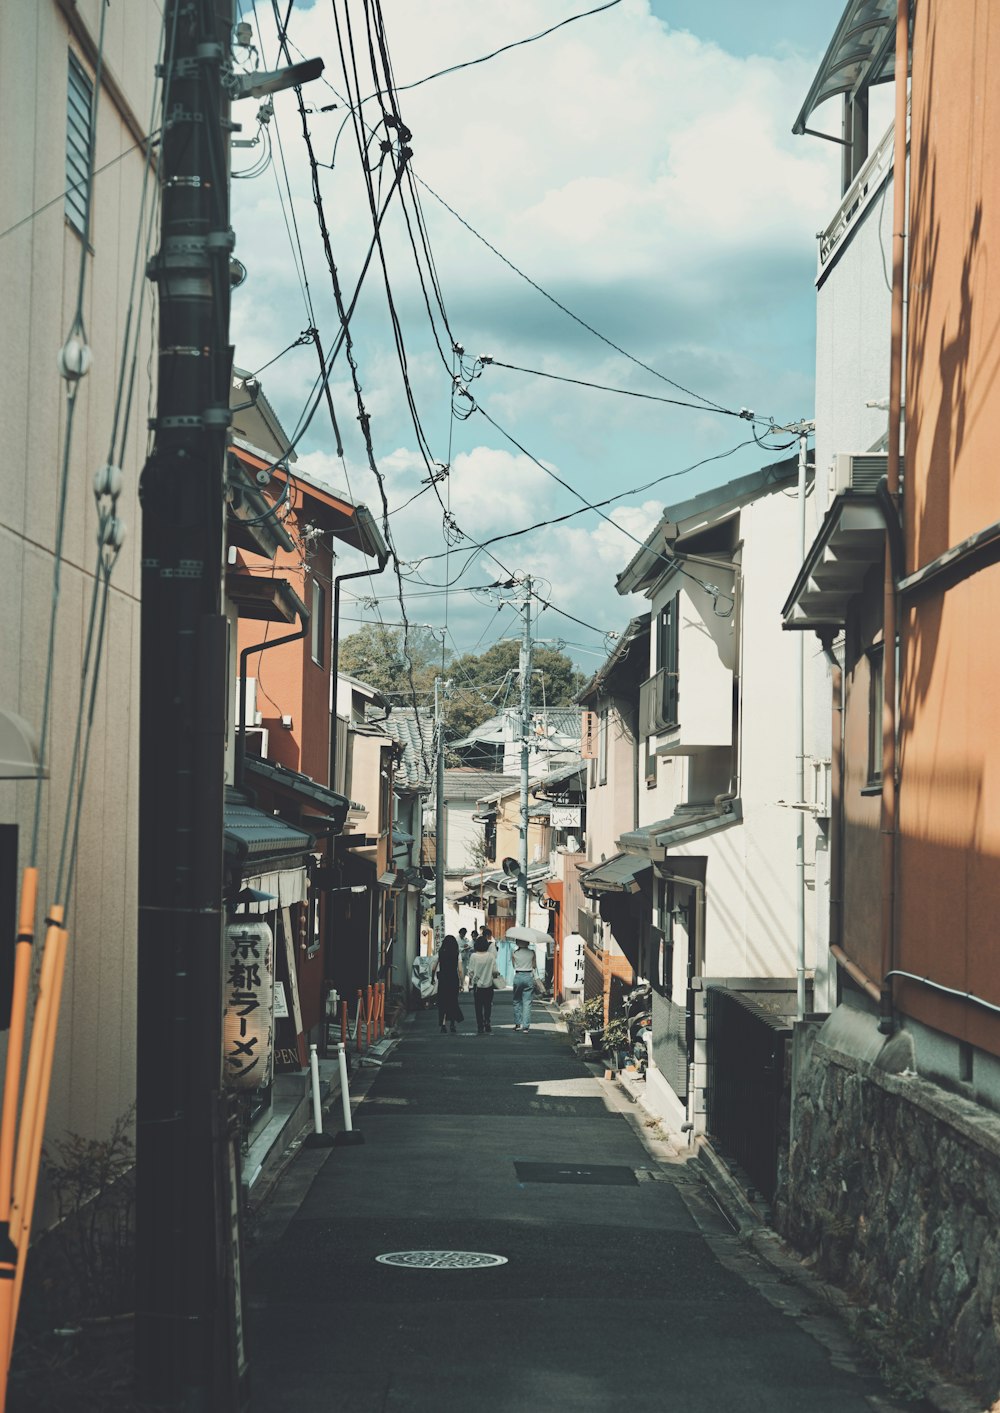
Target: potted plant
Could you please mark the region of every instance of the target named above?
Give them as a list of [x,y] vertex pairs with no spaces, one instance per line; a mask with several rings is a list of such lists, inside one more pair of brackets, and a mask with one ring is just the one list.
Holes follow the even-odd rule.
[[618,1017],[608,1022],[604,1030],[603,1045],[606,1053],[611,1060],[614,1068],[622,1068],[631,1044],[631,1040],[627,1020],[623,1017]]
[[583,1023],[592,1047],[601,1048],[603,1043],[604,1021],[604,999],[602,995],[593,998],[585,1003],[582,1009]]

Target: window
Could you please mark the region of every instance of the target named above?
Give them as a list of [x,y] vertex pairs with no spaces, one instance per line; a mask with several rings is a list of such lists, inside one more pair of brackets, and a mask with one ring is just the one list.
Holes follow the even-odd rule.
[[670,729],[678,724],[678,618],[679,596],[675,595],[660,611],[657,622],[656,661],[657,671],[663,672],[661,709],[664,723]]
[[311,644],[311,655],[315,663],[320,666],[325,665],[325,640],[326,636],[325,613],[325,601],[326,595],[323,585],[314,577],[312,589]]
[[882,778],[882,768],[883,672],[883,645],[879,644],[868,651],[869,677],[868,754],[867,787],[874,789],[881,788]]
[[645,762],[645,769],[644,776],[647,789],[655,788],[657,781],[657,758],[654,745],[655,737],[650,736],[646,739]]
[[599,718],[597,770],[597,783],[604,786],[607,782],[608,758],[608,744],[609,710],[606,706],[601,710]]
[[67,221],[82,236],[86,228],[88,178],[93,134],[92,119],[93,86],[79,59],[70,51],[69,56],[68,81],[65,214]]

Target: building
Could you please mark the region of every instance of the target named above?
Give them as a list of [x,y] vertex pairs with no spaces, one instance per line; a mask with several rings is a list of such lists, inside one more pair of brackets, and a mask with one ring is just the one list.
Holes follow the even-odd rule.
[[[14,931],[14,877],[33,858],[40,872],[37,928],[62,890],[69,940],[48,1119],[52,1139],[71,1131],[102,1140],[135,1100],[140,524],[138,481],[146,456],[152,318],[141,262],[132,280],[133,257],[149,219],[156,172],[151,173],[143,212],[146,148],[162,25],[161,9],[150,0],[110,8],[106,13],[99,94],[94,93],[103,8],[98,0],[39,0],[38,4],[0,6],[0,119],[8,136],[0,156],[5,228],[0,250],[5,332],[0,358],[4,392],[4,457],[0,537],[10,606],[1,631],[0,709],[23,717],[37,738],[42,730],[53,586],[61,578],[53,653],[46,765],[34,852],[35,781],[0,780],[4,886],[0,909],[8,939]],[[85,768],[73,751],[90,606],[97,591],[94,474],[108,459],[110,446],[123,475],[115,512],[127,529],[110,577],[93,727]],[[71,385],[58,376],[57,357],[76,321],[77,305],[94,364],[75,388],[75,412],[69,415]],[[78,853],[70,882],[59,885],[61,841],[82,789]],[[115,405],[120,368],[135,378],[128,416]],[[92,141],[95,173],[88,222],[87,175]],[[132,339],[125,342],[126,313],[132,307]]]
[[[793,457],[672,506],[617,580],[619,593],[642,593],[650,600],[647,669],[638,691],[638,825],[621,832],[617,846],[629,858],[583,876],[584,888],[638,889],[647,906],[620,913],[617,930],[636,975],[653,986],[653,1066],[647,1076],[647,1097],[677,1128],[690,1123],[696,1134],[708,1131],[725,1147],[740,1147],[747,1106],[726,1104],[734,1073],[747,1082],[749,1057],[729,1043],[746,1013],[758,1024],[764,1039],[760,1068],[767,1073],[772,1020],[796,1015],[798,976],[811,983],[815,960],[814,908],[810,905],[824,843],[817,820],[824,806],[814,798],[798,799],[796,764],[800,709],[814,694],[796,691],[800,664],[795,644],[781,631],[780,608],[812,479]],[[761,1185],[773,1183],[779,1134],[772,1128],[755,1135],[768,1177]]]
[[[995,343],[1000,284],[987,254],[1000,223],[993,159],[1000,138],[1000,90],[986,58],[993,7],[981,0],[957,8],[923,0],[912,15],[907,241],[892,283],[900,313],[906,278],[902,514],[884,479],[897,431],[892,409],[859,410],[859,402],[891,396],[892,322],[880,212],[898,193],[904,134],[889,131],[855,172],[821,247],[816,445],[835,466],[835,493],[784,606],[785,628],[815,634],[831,656],[834,683],[830,949],[838,964],[829,1017],[797,1028],[788,1173],[778,1212],[780,1228],[832,1278],[901,1323],[934,1359],[971,1381],[987,1405],[1000,1391],[1000,1295],[995,1234],[1000,1216],[1000,976],[992,924],[1000,898],[1000,836],[989,782],[1000,758],[991,719],[997,671],[989,646],[1000,582],[997,490],[992,465],[1000,412]],[[894,5],[850,3],[807,98],[797,130],[819,102],[846,90],[864,103],[871,85],[893,76]],[[846,320],[829,341],[841,364],[835,367],[824,343],[824,304]],[[846,366],[865,347],[879,352],[860,383]],[[907,73],[898,65],[898,111],[903,111]]]

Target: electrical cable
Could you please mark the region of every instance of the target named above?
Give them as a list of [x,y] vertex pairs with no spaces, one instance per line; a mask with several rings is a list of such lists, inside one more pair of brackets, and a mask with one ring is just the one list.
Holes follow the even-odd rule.
[[56,630],[61,592],[62,551],[65,531],[70,459],[80,378],[86,374],[90,355],[86,342],[83,310],[93,199],[94,168],[97,142],[97,121],[103,69],[103,50],[107,7],[102,5],[93,89],[92,87],[88,141],[86,195],[74,317],[63,350],[63,366],[67,383],[66,422],[57,496],[57,521],[53,560],[53,578],[41,724],[39,735],[38,769],[29,861],[32,866],[36,866],[40,826],[43,779],[46,765],[54,667]]
[[739,418],[751,422],[761,422],[771,426],[771,420],[717,406],[708,406],[624,388],[617,387],[560,374],[513,365],[492,357],[483,356],[477,361],[487,366],[492,366],[557,381],[634,398],[721,415]]

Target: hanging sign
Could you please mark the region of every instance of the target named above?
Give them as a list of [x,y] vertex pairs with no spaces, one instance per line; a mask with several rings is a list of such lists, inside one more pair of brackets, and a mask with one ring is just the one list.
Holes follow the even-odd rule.
[[561,806],[553,805],[551,811],[550,822],[552,829],[579,829],[581,825],[581,808],[572,806]]
[[585,759],[598,759],[598,740],[599,720],[597,712],[585,711],[582,713],[581,728],[581,756]]
[[230,1087],[244,1089],[264,1088],[271,1083],[273,1064],[274,951],[272,931],[266,922],[250,919],[228,925],[226,932],[226,970],[224,988],[223,1048],[225,1081]]

